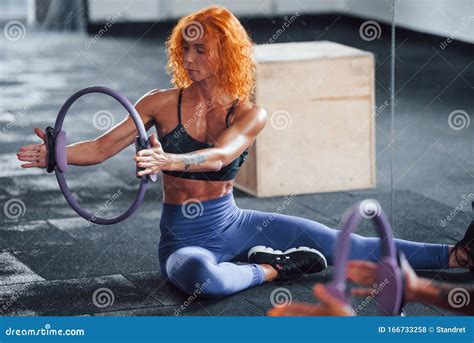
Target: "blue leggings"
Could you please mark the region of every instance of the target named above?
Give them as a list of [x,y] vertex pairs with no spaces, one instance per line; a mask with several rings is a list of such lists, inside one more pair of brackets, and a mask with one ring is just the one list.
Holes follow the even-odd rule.
[[[308,219],[288,215],[238,208],[235,203],[232,192],[224,196],[202,202],[191,202],[181,205],[164,203],[160,223],[161,237],[159,245],[160,268],[164,277],[185,293],[203,297],[215,298],[229,295],[264,282],[264,270],[260,265],[246,263],[249,249],[257,245],[262,245],[283,251],[292,247],[307,246],[318,250],[323,253],[330,265],[333,260],[333,247],[340,231]],[[448,245],[421,243],[395,239],[397,249],[403,252],[413,268],[430,269],[439,269],[448,267]],[[377,261],[380,253],[379,238],[363,236],[352,234],[350,259],[359,259]]]

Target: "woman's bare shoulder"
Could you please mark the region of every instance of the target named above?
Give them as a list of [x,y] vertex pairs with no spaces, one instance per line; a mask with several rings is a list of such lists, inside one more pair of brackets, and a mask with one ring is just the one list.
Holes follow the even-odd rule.
[[251,102],[247,101],[242,101],[236,106],[234,118],[231,119],[230,125],[237,122],[241,125],[245,127],[251,127],[255,134],[261,131],[266,124],[267,120],[267,114],[265,110],[261,107]]
[[151,101],[156,102],[157,106],[159,104],[163,104],[171,100],[177,101],[176,100],[178,92],[178,88],[174,87],[176,88],[160,89],[154,89],[145,94],[144,97],[148,97]]
[[153,113],[155,120],[157,120],[161,113],[164,113],[168,111],[173,107],[176,107],[177,104],[178,90],[177,88],[170,88],[168,89],[154,89],[148,92],[141,97],[138,101],[142,107],[147,108],[149,112]]
[[243,117],[241,116],[250,117],[257,117],[261,119],[262,120],[266,120],[267,114],[264,108],[249,101],[243,101],[239,102],[236,108],[236,117]]

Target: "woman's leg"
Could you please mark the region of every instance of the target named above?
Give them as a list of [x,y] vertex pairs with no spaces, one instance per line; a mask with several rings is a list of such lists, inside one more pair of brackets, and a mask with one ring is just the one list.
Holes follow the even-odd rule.
[[[187,205],[180,205],[164,203],[160,223],[160,235],[159,252],[161,274],[183,292],[208,297],[218,297],[225,296],[264,282],[264,269],[257,264],[244,264],[228,263],[234,255],[233,246],[229,251],[223,233],[238,226],[240,212],[235,204],[232,193],[221,197],[205,201],[199,204],[191,203]],[[198,205],[194,208],[189,206]],[[193,212],[197,208],[197,213]]]
[[168,258],[166,262],[166,270],[169,280],[179,289],[188,294],[192,294],[211,298],[222,297],[262,283],[264,282],[264,271],[259,265],[253,264],[238,265],[238,264],[226,262],[217,263],[217,258],[215,254],[208,250],[197,246],[187,246],[179,249],[173,252]]
[[[323,253],[329,264],[333,264],[334,258],[333,253],[334,245],[338,237],[339,230],[332,229],[320,223],[304,218],[276,213],[263,212],[254,210],[242,209],[244,220],[239,228],[226,233],[226,241],[238,248],[239,258],[246,259],[246,252],[255,245],[265,245],[282,251],[293,247],[306,246],[316,249]],[[449,257],[449,246],[445,244],[436,244],[413,242],[396,238],[395,243],[398,250],[403,252],[412,266],[419,269],[439,269],[448,267]],[[380,239],[375,237],[364,237],[353,233],[351,237],[351,244],[350,259],[363,259],[377,261],[380,256]]]

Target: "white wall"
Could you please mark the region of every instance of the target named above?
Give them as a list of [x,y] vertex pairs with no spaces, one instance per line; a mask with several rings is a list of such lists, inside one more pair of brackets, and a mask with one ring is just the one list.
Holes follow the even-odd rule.
[[278,15],[291,14],[296,12],[303,13],[319,13],[323,14],[328,13],[341,13],[345,11],[347,7],[347,0],[292,0],[273,0],[275,10],[273,14]]
[[[244,16],[265,15],[269,16],[291,14],[296,12],[303,13],[324,13],[347,14],[375,20],[387,23],[391,23],[391,6],[392,0],[221,0],[217,1],[201,0],[90,0],[90,18],[92,22],[104,22],[108,16],[113,16],[118,12],[122,12],[121,21],[145,21],[177,18],[204,7],[212,3],[227,7],[237,15]],[[454,36],[460,40],[474,43],[474,0],[397,0],[396,22],[398,26],[447,37]]]
[[119,21],[127,22],[128,21],[151,21],[164,19],[164,16],[160,16],[161,11],[160,6],[162,5],[160,0],[156,0],[89,0],[89,19],[93,22],[105,22],[109,17],[120,16]]
[[[474,43],[474,0],[397,0],[396,23],[399,26],[423,32],[448,37],[455,35],[459,40]],[[347,5],[350,13],[364,18],[377,20],[387,23],[391,23],[391,1],[357,0],[348,0]]]
[[0,21],[14,20],[19,19],[26,19],[27,15],[27,0],[0,0]]

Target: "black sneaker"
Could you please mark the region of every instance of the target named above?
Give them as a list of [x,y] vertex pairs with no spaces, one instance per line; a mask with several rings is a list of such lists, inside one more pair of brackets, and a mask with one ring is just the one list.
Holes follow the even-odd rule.
[[302,247],[288,249],[284,252],[263,246],[255,246],[248,251],[248,259],[250,263],[261,264],[268,264],[275,268],[280,276],[275,280],[284,281],[300,277],[303,275],[317,273],[323,271],[327,266],[327,262],[323,254],[317,250],[312,248],[302,246]]

